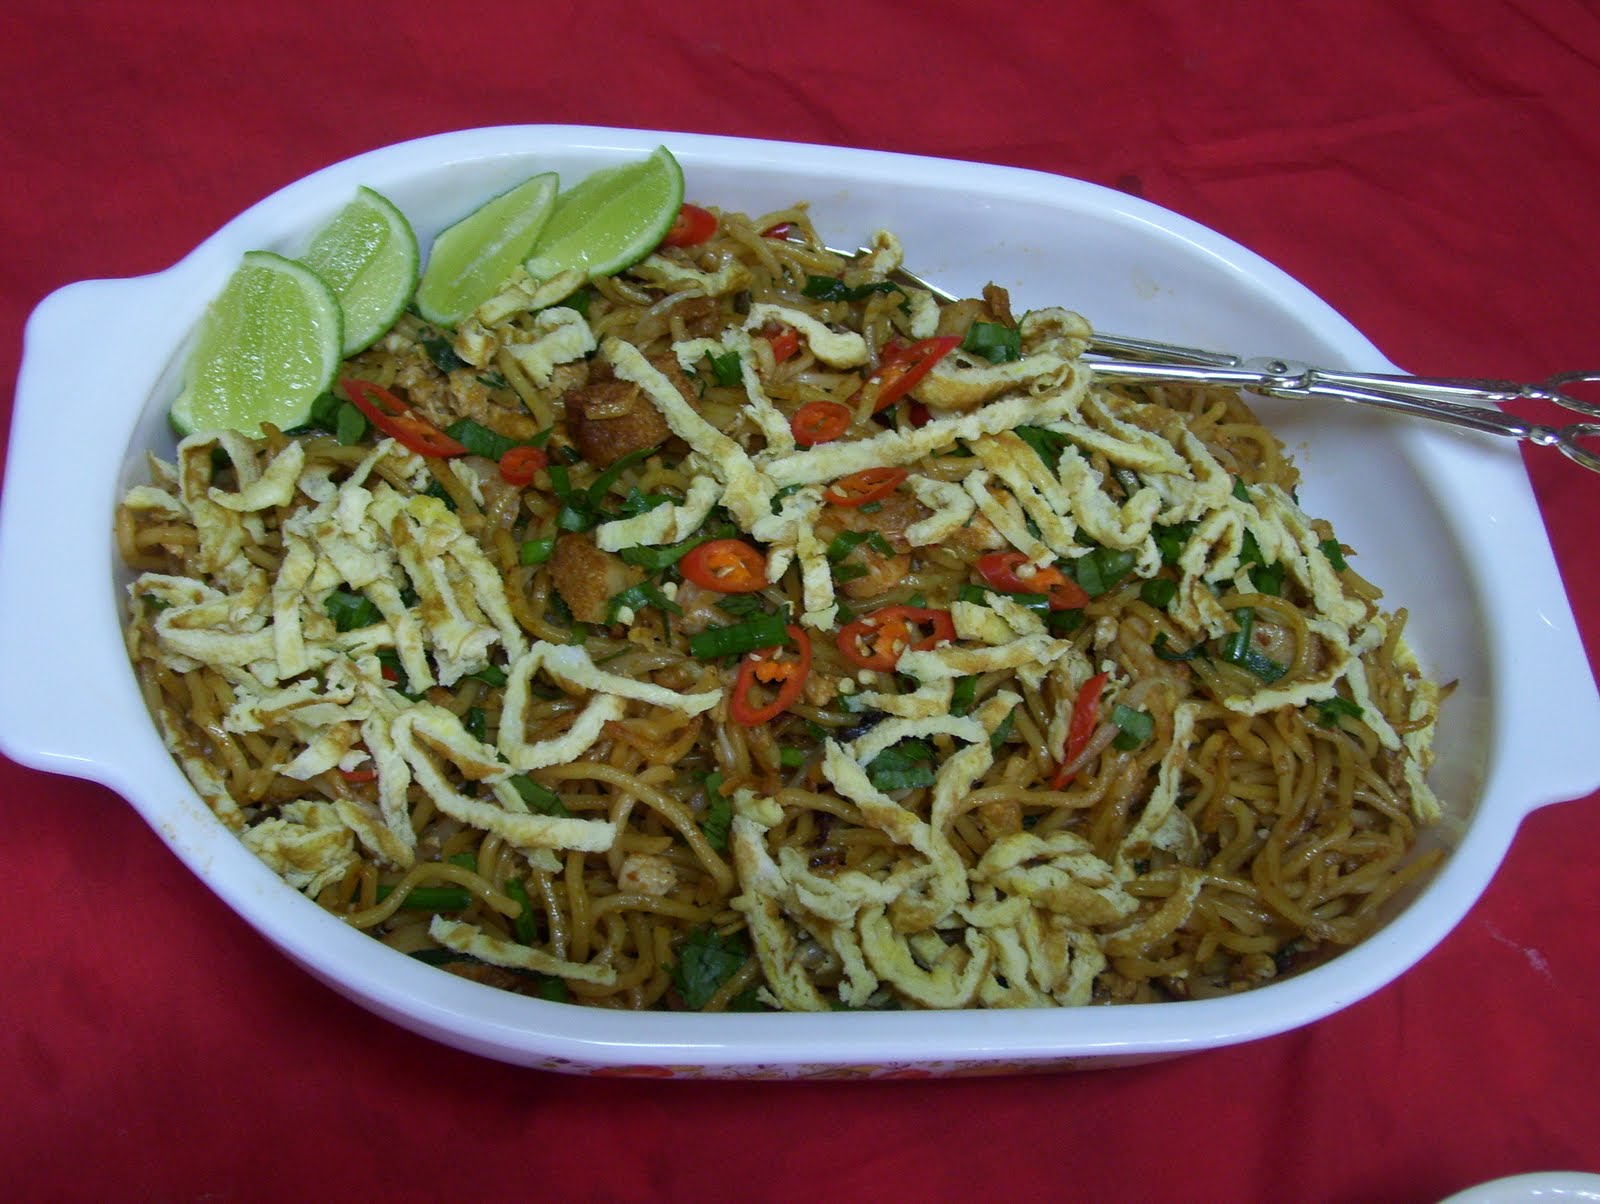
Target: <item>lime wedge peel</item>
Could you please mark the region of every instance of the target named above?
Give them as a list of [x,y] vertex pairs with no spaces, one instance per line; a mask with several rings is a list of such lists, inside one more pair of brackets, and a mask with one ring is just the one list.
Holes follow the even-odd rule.
[[342,311],[330,285],[304,264],[267,251],[245,253],[240,265],[202,319],[188,362],[184,388],[170,410],[171,423],[181,436],[199,431],[228,430],[259,437],[264,421],[284,431],[305,424],[317,397],[330,389],[342,358]]
[[417,309],[425,319],[437,325],[454,326],[492,297],[511,277],[533,247],[553,210],[559,179],[553,171],[535,176],[490,200],[441,233],[434,241],[416,296]]
[[644,159],[591,173],[556,199],[554,208],[524,265],[530,277],[547,281],[565,269],[578,269],[587,280],[613,275],[639,261],[656,248],[672,226],[684,201],[684,177],[679,163],[663,145]]
[[355,198],[331,222],[316,234],[301,261],[323,278],[335,293],[343,313],[343,355],[347,357],[372,346],[395,322],[417,288],[419,264],[418,244],[408,220],[388,199],[370,188],[360,187]]

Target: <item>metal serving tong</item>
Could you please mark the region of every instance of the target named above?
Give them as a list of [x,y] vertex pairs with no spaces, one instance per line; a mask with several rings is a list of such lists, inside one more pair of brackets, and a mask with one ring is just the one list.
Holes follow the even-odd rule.
[[1521,400],[1550,402],[1587,417],[1600,419],[1600,408],[1563,392],[1563,385],[1600,380],[1600,370],[1559,373],[1537,384],[1491,379],[1426,378],[1401,374],[1361,373],[1322,369],[1300,361],[1265,357],[1250,358],[1117,335],[1096,332],[1085,357],[1096,377],[1106,382],[1165,382],[1231,386],[1274,397],[1295,398],[1324,397],[1427,418],[1457,427],[1556,448],[1582,466],[1600,473],[1600,455],[1579,443],[1580,439],[1600,435],[1600,422],[1582,422],[1554,427],[1520,419],[1491,407]]
[[[1579,440],[1600,436],[1599,420],[1553,427],[1517,418],[1492,407],[1516,401],[1546,401],[1591,419],[1600,419],[1600,407],[1569,395],[1562,387],[1576,383],[1600,381],[1600,370],[1559,373],[1536,385],[1507,380],[1438,378],[1328,370],[1299,361],[1266,357],[1253,358],[1096,331],[1084,358],[1097,378],[1106,382],[1160,382],[1227,386],[1282,398],[1328,398],[1435,420],[1455,427],[1556,448],[1581,466],[1600,473],[1600,452],[1584,447]],[[952,294],[901,268],[890,274],[891,279],[928,291],[946,302],[957,300]],[[835,251],[848,259],[870,254],[867,248],[854,253]]]

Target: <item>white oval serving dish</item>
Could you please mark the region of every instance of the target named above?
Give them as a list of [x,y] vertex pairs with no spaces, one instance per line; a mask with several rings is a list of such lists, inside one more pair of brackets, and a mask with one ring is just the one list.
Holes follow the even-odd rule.
[[[1067,304],[1107,330],[1341,367],[1394,370],[1368,340],[1311,292],[1260,258],[1205,228],[1141,200],[1082,182],[1024,170],[855,150],[648,131],[529,126],[455,132],[380,149],[313,173],[246,210],[171,269],[145,278],[75,283],[42,301],[28,324],[0,521],[0,662],[31,688],[0,693],[0,748],[27,766],[101,781],[128,799],[185,864],[268,940],[339,992],[422,1035],[510,1062],[559,1070],[690,1076],[883,1075],[1045,1069],[1135,1061],[1259,1038],[1314,1021],[1375,991],[1423,957],[1466,914],[1497,868],[1522,817],[1538,805],[1587,794],[1600,784],[1600,702],[1519,456],[1510,444],[1329,404],[1259,403],[1305,471],[1302,502],[1359,552],[1358,567],[1412,614],[1408,634],[1432,675],[1460,681],[1440,724],[1434,783],[1448,814],[1426,837],[1451,850],[1439,870],[1405,899],[1375,936],[1325,966],[1241,996],[1179,1003],[1015,1012],[683,1015],[629,1014],[548,1003],[490,989],[422,965],[357,933],[282,883],[209,814],[165,751],[143,706],[120,640],[123,575],[112,548],[111,517],[122,491],[144,473],[144,449],[173,450],[165,420],[189,331],[248,249],[293,253],[364,184],[385,193],[408,215],[423,243],[485,198],[538,171],[557,169],[567,181],[665,142],[685,166],[690,199],[758,213],[808,199],[821,233],[834,245],[857,245],[881,227],[897,232],[914,271],[968,294],[993,279],[1022,305]],[[71,476],[57,472],[54,448],[74,446]],[[32,586],[49,578],[48,603]]]

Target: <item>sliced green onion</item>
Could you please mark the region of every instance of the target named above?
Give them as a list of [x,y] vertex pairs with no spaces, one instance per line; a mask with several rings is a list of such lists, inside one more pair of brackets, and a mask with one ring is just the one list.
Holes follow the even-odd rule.
[[1165,609],[1176,596],[1178,588],[1177,583],[1169,578],[1153,578],[1145,581],[1141,586],[1140,595],[1142,601],[1156,609]]
[[798,768],[806,762],[806,753],[798,748],[785,746],[779,748],[779,756],[780,766],[784,768]]
[[462,720],[463,729],[480,742],[485,742],[487,731],[487,718],[486,713],[482,708],[474,706],[468,708]]
[[1316,721],[1322,727],[1338,727],[1340,718],[1345,717],[1360,719],[1364,713],[1361,707],[1352,700],[1336,694],[1333,698],[1317,701],[1313,704],[1319,712]]
[[502,889],[505,894],[520,905],[521,911],[513,920],[513,930],[519,943],[529,946],[534,945],[537,935],[533,914],[532,903],[526,887],[520,878],[507,878]]
[[838,564],[833,569],[833,577],[836,582],[843,583],[865,577],[871,571],[867,566],[858,564]]
[[709,660],[732,655],[740,655],[761,648],[781,645],[788,642],[787,615],[776,613],[761,615],[733,625],[707,629],[689,637],[690,654],[698,659]]
[[1152,528],[1152,534],[1155,539],[1164,565],[1175,566],[1194,531],[1197,525],[1194,521],[1167,526],[1157,525]]
[[1202,654],[1204,646],[1204,640],[1198,641],[1186,651],[1178,652],[1172,650],[1166,632],[1161,632],[1156,637],[1152,645],[1152,650],[1159,659],[1170,662],[1179,662],[1191,660]]
[[477,855],[470,852],[464,852],[453,855],[447,859],[448,863],[477,872]]
[[467,675],[492,687],[504,687],[508,681],[506,671],[497,666],[489,665],[482,669]]
[[861,545],[865,544],[873,550],[884,556],[893,556],[895,551],[882,534],[876,530],[861,531],[847,530],[834,537],[827,547],[826,554],[828,561],[837,562],[846,558]]
[[956,679],[952,693],[950,706],[951,714],[964,715],[969,711],[975,700],[978,677],[969,675]]
[[1114,705],[1110,719],[1119,729],[1119,733],[1113,740],[1114,747],[1122,751],[1129,751],[1138,747],[1149,739],[1154,730],[1154,717],[1147,712],[1136,710],[1119,703]]
[[729,594],[719,599],[715,604],[717,609],[735,618],[748,618],[757,614],[766,613],[766,605],[760,594],[751,593],[749,594]]
[[1235,476],[1231,492],[1233,497],[1239,500],[1249,502],[1250,498],[1247,487],[1241,478]]
[[1240,626],[1239,631],[1226,637],[1221,654],[1223,660],[1245,669],[1266,684],[1271,684],[1285,675],[1287,667],[1268,657],[1253,646],[1252,640],[1254,621],[1253,608],[1243,607],[1233,611],[1233,616]]
[[470,454],[498,461],[511,449],[519,445],[519,441],[509,438],[471,419],[463,418],[451,424],[445,429],[445,433],[463,445]]
[[[409,891],[399,906],[403,910],[415,910],[439,912],[461,911],[470,906],[473,897],[471,891],[458,887],[416,887]],[[377,900],[381,902],[394,892],[393,885],[379,885],[376,892]]]
[[1000,748],[1008,739],[1013,727],[1016,709],[1014,706],[1001,721],[990,737],[991,751],[997,754]]
[[666,613],[682,615],[683,609],[665,594],[655,582],[645,580],[609,598],[606,623],[610,624],[619,621],[620,612],[625,608],[636,614],[649,606]]
[[538,783],[526,774],[517,774],[506,779],[513,787],[519,796],[533,812],[547,816],[562,817],[570,817],[571,813],[560,800],[555,792]]
[[1319,547],[1336,572],[1343,572],[1347,570],[1348,566],[1344,556],[1342,547],[1336,539],[1330,538],[1319,543]]
[[552,556],[556,540],[554,536],[523,541],[519,550],[519,564],[523,566],[535,566],[547,562]]
[[997,323],[973,322],[959,347],[963,350],[981,356],[991,363],[1013,362],[1021,359],[1020,329]]

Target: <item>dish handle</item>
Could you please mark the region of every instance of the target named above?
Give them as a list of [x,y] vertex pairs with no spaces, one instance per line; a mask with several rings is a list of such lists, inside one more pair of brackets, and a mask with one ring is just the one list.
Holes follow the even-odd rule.
[[[0,661],[6,667],[7,689],[0,691],[0,751],[22,764],[114,785],[122,767],[137,763],[138,745],[148,742],[150,730],[132,672],[106,671],[128,663],[121,641],[123,589],[107,567],[116,564],[112,515],[127,477],[143,466],[130,464],[129,449],[166,441],[164,409],[147,405],[176,345],[204,303],[189,300],[184,265],[156,276],[82,282],[59,289],[40,302],[28,321],[15,394],[0,513]],[[144,410],[132,444],[102,434],[126,430],[126,414]]]

